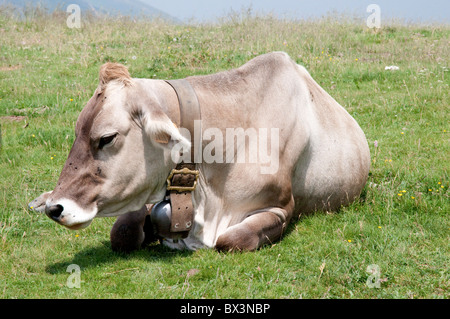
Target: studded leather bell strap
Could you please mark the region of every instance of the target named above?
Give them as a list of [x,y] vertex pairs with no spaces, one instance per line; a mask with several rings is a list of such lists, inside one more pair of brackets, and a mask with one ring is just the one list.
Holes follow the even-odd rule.
[[[192,200],[192,191],[182,191],[172,190],[170,193],[170,198],[172,210],[171,228],[171,232],[182,232],[189,231],[192,227],[194,216],[194,212]],[[195,177],[191,174],[174,174],[172,180],[172,186],[192,187],[194,184]],[[182,163],[177,165],[177,169],[187,168],[191,170],[195,169],[195,164]]]
[[171,232],[180,233],[182,238],[186,238],[193,225],[194,213],[192,198],[192,193],[196,185],[198,177],[198,172],[194,160],[195,143],[201,143],[201,141],[195,141],[194,126],[194,120],[201,120],[200,112],[200,108],[197,97],[194,90],[187,80],[181,79],[179,80],[167,80],[166,82],[174,88],[178,98],[180,110],[180,126],[189,129],[191,136],[191,163],[186,163],[182,162],[178,164],[176,168],[172,173],[168,180],[170,195],[170,200],[172,209]]

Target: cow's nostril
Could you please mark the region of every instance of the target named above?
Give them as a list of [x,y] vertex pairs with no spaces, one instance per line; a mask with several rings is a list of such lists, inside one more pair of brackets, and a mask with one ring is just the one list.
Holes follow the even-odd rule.
[[64,209],[62,205],[56,204],[58,205],[52,205],[54,206],[47,207],[47,215],[54,220],[57,221],[61,215]]

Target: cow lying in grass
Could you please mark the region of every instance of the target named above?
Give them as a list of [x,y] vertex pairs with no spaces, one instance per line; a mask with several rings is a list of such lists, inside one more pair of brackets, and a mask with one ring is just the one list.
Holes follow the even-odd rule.
[[[253,250],[280,239],[288,224],[300,215],[322,210],[332,211],[357,199],[366,182],[370,164],[369,148],[363,132],[355,120],[329,95],[316,83],[305,69],[298,65],[284,52],[274,52],[257,57],[237,69],[211,75],[187,77],[183,83],[195,93],[201,115],[195,132],[183,130],[185,126],[181,114],[182,94],[166,81],[160,80],[132,78],[125,67],[119,64],[107,63],[100,68],[99,85],[79,116],[75,130],[75,140],[54,190],[43,194],[30,204],[58,223],[71,229],[86,228],[95,217],[119,216],[111,232],[112,248],[118,250],[132,250],[140,247],[142,243],[165,237],[164,243],[176,249],[210,247],[222,250]],[[188,162],[193,141],[187,133],[202,135],[195,145],[201,159],[192,163],[196,171],[194,188],[187,192],[193,217],[189,229],[180,236],[161,230],[160,220],[152,220],[152,209],[144,204],[155,204],[166,200],[170,220],[170,202],[168,198],[167,179],[180,160]],[[194,170],[190,169],[186,175],[193,175]]]

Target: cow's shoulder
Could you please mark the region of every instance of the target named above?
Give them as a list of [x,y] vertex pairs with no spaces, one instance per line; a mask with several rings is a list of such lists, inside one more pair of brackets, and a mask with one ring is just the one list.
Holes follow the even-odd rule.
[[257,63],[263,63],[284,64],[292,64],[293,61],[289,55],[285,52],[281,51],[276,51],[268,53],[258,56],[251,60],[249,62],[253,61]]

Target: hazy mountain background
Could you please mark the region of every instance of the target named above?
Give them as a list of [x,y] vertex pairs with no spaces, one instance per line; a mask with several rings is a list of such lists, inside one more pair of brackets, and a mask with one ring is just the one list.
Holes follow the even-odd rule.
[[175,22],[180,22],[180,20],[170,15],[165,12],[154,7],[147,3],[137,0],[40,0],[36,1],[24,0],[0,0],[0,4],[7,3],[11,4],[18,8],[19,10],[27,6],[38,6],[51,12],[57,9],[65,11],[69,4],[76,4],[80,6],[81,11],[92,11],[98,14],[135,16],[158,17]]

